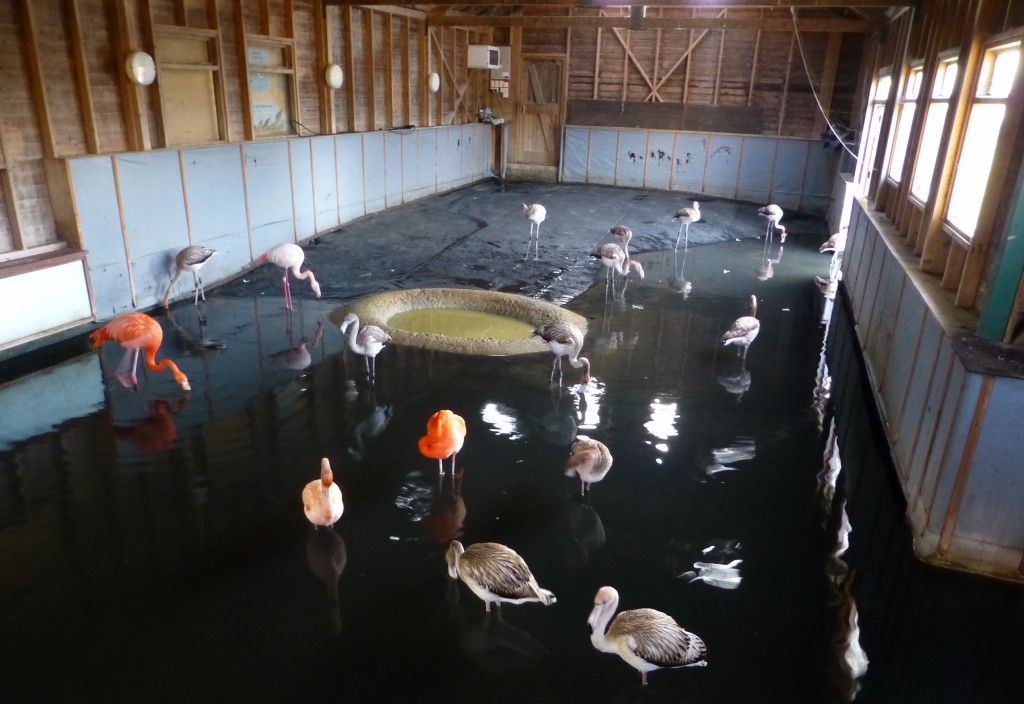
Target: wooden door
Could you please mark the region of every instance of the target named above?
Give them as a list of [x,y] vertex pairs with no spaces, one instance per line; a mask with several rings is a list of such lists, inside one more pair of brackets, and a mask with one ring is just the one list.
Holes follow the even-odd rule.
[[522,100],[517,132],[517,150],[516,161],[520,163],[553,166],[558,166],[561,132],[563,81],[563,59],[532,59],[524,57],[520,74],[519,94]]

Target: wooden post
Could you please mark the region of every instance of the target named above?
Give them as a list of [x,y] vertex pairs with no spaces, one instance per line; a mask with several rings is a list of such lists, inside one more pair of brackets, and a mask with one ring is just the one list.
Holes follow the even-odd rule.
[[337,132],[336,119],[336,112],[334,100],[334,89],[327,86],[323,76],[323,72],[327,66],[333,63],[329,37],[329,25],[326,15],[326,7],[322,0],[315,0],[313,11],[314,31],[316,46],[316,56],[317,64],[314,71],[316,78],[317,91],[321,108],[320,113],[320,131],[324,134],[333,134]]

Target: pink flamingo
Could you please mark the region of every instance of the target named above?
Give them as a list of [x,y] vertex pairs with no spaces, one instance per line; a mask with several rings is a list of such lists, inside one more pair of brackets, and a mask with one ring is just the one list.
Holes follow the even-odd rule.
[[268,261],[284,269],[283,282],[286,309],[293,310],[288,272],[291,271],[297,279],[308,279],[316,298],[322,297],[320,287],[311,270],[300,271],[304,260],[304,251],[298,245],[291,243],[284,243],[274,247],[259,257],[258,261],[263,262]]
[[530,244],[534,244],[535,255],[534,260],[539,259],[539,234],[540,224],[546,219],[546,208],[540,204],[535,204],[529,205],[522,202],[522,210],[524,218],[531,221],[530,239],[528,242],[527,252],[524,261],[528,258],[529,254]]
[[105,341],[113,340],[126,349],[116,375],[126,385],[124,380],[129,364],[129,354],[132,353],[131,372],[130,378],[133,385],[138,385],[136,373],[140,351],[145,348],[147,366],[154,371],[161,371],[169,367],[172,371],[175,379],[185,391],[190,391],[189,381],[172,360],[165,359],[157,364],[155,357],[156,353],[162,342],[163,330],[157,321],[145,314],[137,312],[126,312],[117,316],[108,323],[91,334],[94,349],[99,348]]

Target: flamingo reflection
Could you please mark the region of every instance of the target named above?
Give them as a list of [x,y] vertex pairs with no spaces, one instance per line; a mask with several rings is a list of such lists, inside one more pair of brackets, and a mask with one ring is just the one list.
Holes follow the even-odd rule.
[[339,580],[347,565],[347,549],[343,537],[333,530],[323,531],[317,530],[310,534],[306,544],[307,563],[313,575],[322,581],[325,587],[329,610],[329,623],[332,632],[336,634],[342,631],[339,591]]
[[269,355],[269,360],[274,364],[286,369],[301,370],[307,368],[313,362],[309,347],[316,347],[321,346],[324,326],[323,321],[317,321],[316,329],[312,337],[302,337],[298,345]]
[[442,474],[439,478],[437,490],[430,502],[427,513],[421,518],[421,523],[426,533],[437,545],[446,547],[452,541],[462,536],[467,512],[461,490],[464,471],[456,471],[450,475]]
[[177,436],[177,428],[172,414],[181,411],[187,403],[188,395],[180,397],[173,407],[168,401],[160,399],[153,401],[149,415],[141,421],[130,425],[113,425],[113,433],[115,437],[146,453],[159,453],[165,451],[172,446]]
[[355,414],[354,423],[351,430],[348,452],[350,456],[360,460],[364,458],[367,445],[370,441],[383,433],[393,416],[393,404],[382,404],[377,402],[375,386],[370,385],[357,393],[354,405]]

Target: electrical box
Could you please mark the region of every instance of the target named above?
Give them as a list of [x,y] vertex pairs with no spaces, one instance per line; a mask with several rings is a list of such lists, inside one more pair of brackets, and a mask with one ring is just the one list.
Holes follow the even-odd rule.
[[468,50],[468,59],[467,64],[468,68],[496,69],[500,67],[501,63],[500,51],[498,47],[483,45],[469,45]]

